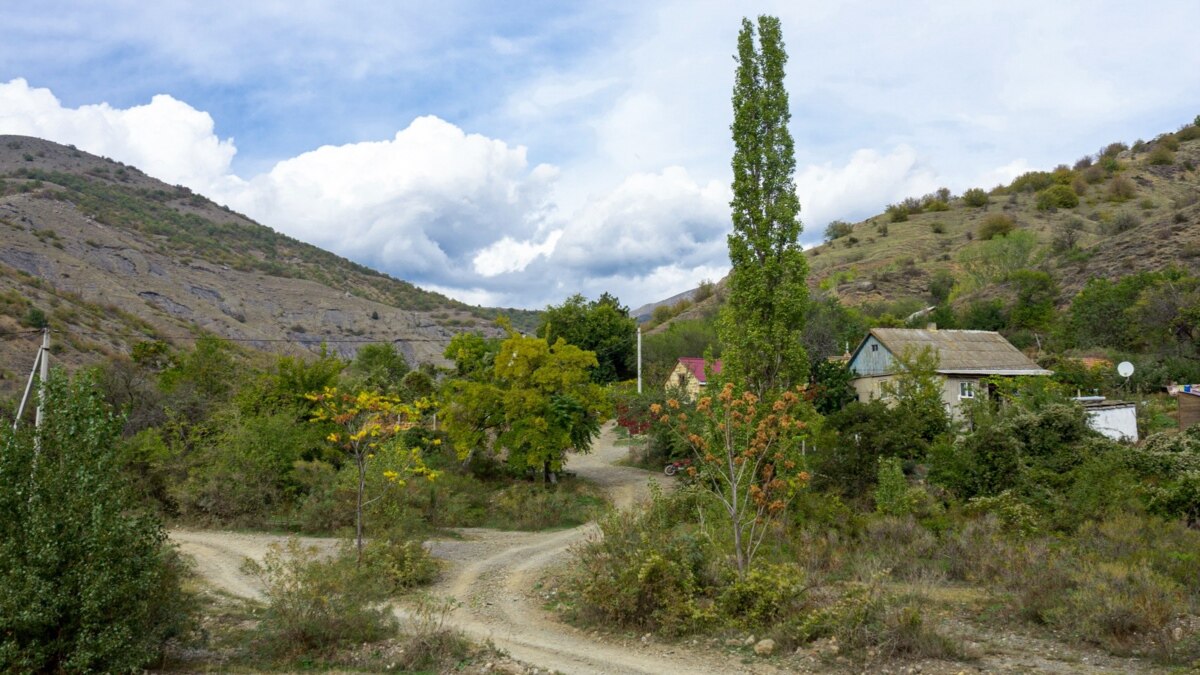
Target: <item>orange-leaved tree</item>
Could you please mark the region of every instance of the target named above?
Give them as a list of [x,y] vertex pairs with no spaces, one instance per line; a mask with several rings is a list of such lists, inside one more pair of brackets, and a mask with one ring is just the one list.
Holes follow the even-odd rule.
[[340,428],[326,439],[354,460],[358,471],[356,503],[356,548],[361,563],[363,547],[363,511],[366,504],[366,465],[377,453],[386,452],[396,453],[400,470],[388,470],[384,475],[390,481],[401,484],[408,476],[422,476],[432,480],[437,474],[425,465],[419,448],[406,448],[400,443],[399,434],[417,425],[428,406],[428,402],[405,403],[396,398],[369,391],[352,394],[327,386],[322,392],[308,394],[307,398],[316,404],[312,417],[313,422],[331,422]]
[[728,517],[737,574],[741,579],[745,577],[766,534],[798,492],[808,484],[809,476],[803,465],[802,447],[813,435],[812,425],[819,419],[803,387],[789,390],[766,402],[750,391],[739,392],[728,382],[718,395],[700,397],[691,416],[673,399],[668,399],[665,406],[655,404],[651,408],[659,423],[667,425],[687,442],[693,454],[693,462],[687,472],[716,498]]

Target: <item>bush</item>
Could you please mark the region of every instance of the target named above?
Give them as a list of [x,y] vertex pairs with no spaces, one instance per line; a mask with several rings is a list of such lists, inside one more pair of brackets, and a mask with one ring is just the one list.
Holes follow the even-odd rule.
[[940,212],[949,210],[949,206],[947,202],[941,199],[932,199],[925,206],[925,212]]
[[934,658],[955,658],[963,656],[955,641],[942,635],[925,621],[921,608],[928,605],[924,598],[915,595],[899,596],[886,593],[876,578],[865,585],[849,586],[836,602],[809,615],[796,630],[800,643],[825,636],[835,640],[840,649],[854,654],[870,650],[883,660],[899,657]]
[[1043,190],[1056,183],[1055,177],[1052,173],[1040,171],[1034,171],[1025,173],[1013,180],[1009,187],[1012,192],[1035,192]]
[[921,495],[920,490],[910,489],[899,459],[894,457],[880,459],[877,477],[877,484],[874,494],[876,512],[885,515],[899,517],[911,515],[919,504]]
[[1115,142],[1103,147],[1098,155],[1102,158],[1107,158],[1114,157],[1130,148],[1123,142]]
[[703,611],[699,602],[703,590],[716,585],[709,571],[711,554],[702,539],[677,523],[675,514],[691,513],[700,494],[688,491],[666,497],[657,492],[649,510],[639,515],[625,511],[611,514],[600,521],[601,537],[592,539],[578,549],[574,573],[567,582],[567,591],[578,598],[578,611],[584,619],[617,626],[656,630],[673,635],[688,633],[716,619],[714,613]]
[[982,188],[972,188],[965,191],[962,196],[962,200],[966,206],[976,208],[986,206],[989,201],[988,195]]
[[1170,165],[1174,163],[1174,153],[1167,147],[1161,145],[1157,145],[1148,156],[1148,164],[1157,166]]
[[978,230],[978,237],[982,240],[989,240],[998,236],[1004,236],[1012,232],[1015,227],[1015,222],[1012,217],[1005,214],[996,213],[988,216],[984,219]]
[[717,607],[722,617],[745,629],[770,628],[800,613],[806,601],[806,577],[802,569],[793,564],[765,564],[751,569],[744,580],[733,578],[723,590],[717,600]]
[[184,567],[167,543],[161,523],[143,509],[120,469],[116,448],[123,421],[109,410],[91,379],[82,376],[70,381],[56,371],[44,389],[47,415],[40,434],[40,452],[35,449],[33,432],[25,427],[15,432],[6,423],[0,430],[0,514],[0,670],[7,672],[135,672],[158,661],[167,640],[187,631],[192,602],[179,588]]
[[1140,218],[1133,212],[1122,211],[1114,217],[1109,227],[1109,231],[1113,234],[1119,234],[1133,229],[1137,227],[1141,224]]
[[1076,217],[1072,218],[1064,222],[1057,223],[1054,228],[1051,249],[1053,252],[1061,254],[1073,250],[1077,246],[1080,234],[1083,230],[1084,224],[1082,220]]
[[363,554],[363,566],[370,571],[374,582],[380,584],[382,591],[389,595],[396,594],[406,590],[431,583],[436,579],[439,568],[438,563],[420,541],[401,537],[390,536],[373,539],[366,545]]
[[1070,630],[1085,640],[1098,643],[1112,651],[1127,652],[1129,644],[1136,638],[1151,638],[1178,616],[1186,614],[1188,608],[1179,585],[1157,573],[1144,564],[1098,563],[1081,568],[1073,586],[1057,604],[1044,612],[1048,623]]
[[1124,176],[1116,176],[1110,182],[1107,189],[1107,197],[1109,201],[1122,202],[1129,200],[1136,196],[1136,187],[1132,180]]
[[853,226],[849,223],[840,220],[836,220],[829,223],[824,233],[825,239],[828,242],[851,234],[853,230]]
[[378,606],[379,589],[368,567],[356,565],[351,555],[320,558],[316,548],[304,548],[292,537],[285,545],[271,544],[261,564],[247,558],[244,570],[257,576],[264,583],[267,606],[257,630],[256,644],[276,657],[325,654],[339,647],[353,643],[376,642],[395,635],[398,626],[388,606]]
[[446,618],[457,605],[451,600],[437,600],[423,596],[418,602],[415,611],[403,630],[402,648],[398,652],[399,659],[389,665],[389,671],[393,666],[403,672],[453,672],[461,669],[462,662],[471,650],[471,643],[462,633],[445,625]]
[[539,530],[551,527],[570,527],[580,525],[592,519],[603,505],[602,499],[587,492],[580,483],[572,481],[550,486],[538,484],[522,483],[514,485],[499,492],[492,498],[489,511],[488,525],[502,529],[523,530]]
[[1036,208],[1039,210],[1052,210],[1058,208],[1073,208],[1079,205],[1079,201],[1078,196],[1070,186],[1058,184],[1038,192],[1036,202]]
[[44,311],[31,305],[21,320],[22,325],[30,328],[41,329],[49,325],[48,319]]
[[891,222],[896,223],[908,221],[909,215],[909,211],[907,207],[902,204],[887,205],[886,212]]

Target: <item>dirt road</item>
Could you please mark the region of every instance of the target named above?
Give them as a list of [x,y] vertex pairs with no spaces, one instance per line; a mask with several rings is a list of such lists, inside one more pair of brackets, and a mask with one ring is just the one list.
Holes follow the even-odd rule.
[[[508,532],[477,529],[462,530],[463,539],[429,542],[433,554],[448,562],[443,580],[432,589],[433,594],[452,597],[461,603],[448,622],[477,640],[490,640],[514,658],[541,668],[570,673],[711,673],[764,672],[723,653],[697,653],[678,645],[661,645],[632,638],[625,644],[614,644],[554,621],[542,607],[544,600],[534,587],[547,569],[566,560],[570,547],[598,533],[594,523],[568,530],[538,533]],[[286,540],[284,536],[204,531],[172,531],[171,536],[183,552],[195,558],[198,573],[217,588],[241,597],[261,598],[261,587],[256,580],[239,572],[245,556],[261,560],[269,544]],[[614,465],[626,456],[625,449],[615,444],[614,425],[607,425],[591,454],[571,457],[568,467],[581,477],[603,487],[618,508],[626,508],[649,496],[649,484],[661,476],[646,471]],[[306,538],[303,543],[332,549],[335,540]],[[407,609],[398,605],[396,612],[403,617]]]

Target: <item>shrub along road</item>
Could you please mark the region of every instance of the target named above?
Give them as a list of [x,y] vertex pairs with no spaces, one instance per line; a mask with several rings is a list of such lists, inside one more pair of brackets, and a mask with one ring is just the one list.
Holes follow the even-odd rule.
[[[433,595],[453,597],[462,605],[452,613],[447,622],[476,640],[489,640],[516,659],[543,669],[568,673],[700,673],[773,672],[768,664],[749,666],[730,654],[706,650],[702,653],[680,645],[665,645],[635,640],[617,645],[553,620],[542,606],[545,598],[535,588],[548,569],[565,561],[572,546],[599,532],[593,523],[567,530],[531,533],[473,529],[460,530],[464,539],[430,542],[432,553],[448,563],[443,580],[430,590]],[[171,536],[182,552],[196,558],[196,572],[214,587],[240,597],[261,599],[261,584],[239,570],[245,556],[261,561],[269,545],[287,540],[279,535],[206,531],[172,531]],[[601,486],[617,508],[628,508],[650,495],[650,482],[660,480],[654,473],[615,464],[626,457],[626,449],[616,445],[615,425],[608,424],[589,455],[572,456],[569,468],[581,478]],[[335,539],[301,538],[301,544],[331,550],[339,543]],[[402,618],[409,611],[401,603],[395,609]]]

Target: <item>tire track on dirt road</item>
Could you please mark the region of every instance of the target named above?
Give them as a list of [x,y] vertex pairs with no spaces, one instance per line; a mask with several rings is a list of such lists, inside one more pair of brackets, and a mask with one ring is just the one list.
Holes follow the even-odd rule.
[[[617,645],[555,621],[542,606],[543,599],[534,587],[550,569],[567,561],[571,548],[600,533],[594,522],[568,530],[530,533],[474,529],[460,529],[463,539],[429,541],[430,552],[447,563],[443,579],[430,590],[433,595],[454,597],[461,605],[447,616],[446,623],[479,641],[489,640],[514,658],[542,669],[581,674],[766,672],[774,669],[758,663],[750,667],[727,653],[710,651],[700,652],[681,645],[664,645],[636,640]],[[172,531],[171,538],[196,559],[198,573],[214,587],[240,597],[262,599],[262,584],[239,570],[245,557],[261,560],[269,545],[286,541],[286,536],[249,533]],[[668,489],[670,480],[651,472],[615,464],[626,457],[626,449],[616,445],[615,424],[606,425],[591,454],[570,457],[570,467],[579,477],[599,485],[617,508],[626,509],[649,497],[652,481]],[[338,544],[335,539],[303,538],[300,542],[330,551]],[[395,612],[403,618],[411,617],[411,607],[399,602]]]

